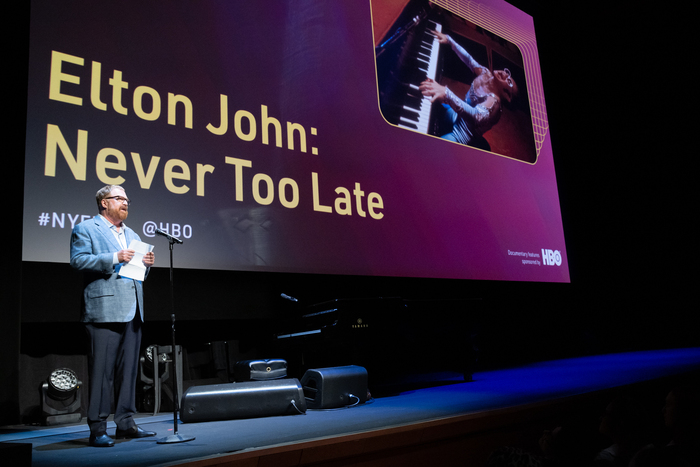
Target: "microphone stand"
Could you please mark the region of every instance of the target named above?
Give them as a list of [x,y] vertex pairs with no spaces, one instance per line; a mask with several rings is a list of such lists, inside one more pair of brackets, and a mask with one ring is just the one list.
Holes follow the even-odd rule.
[[159,439],[156,444],[169,444],[186,442],[194,440],[196,437],[184,437],[178,433],[178,417],[180,401],[179,397],[178,386],[177,360],[178,358],[175,337],[175,310],[174,291],[173,268],[173,247],[174,243],[181,243],[183,241],[168,235],[166,237],[169,242],[170,266],[170,288],[171,310],[172,346],[173,382],[173,434]]

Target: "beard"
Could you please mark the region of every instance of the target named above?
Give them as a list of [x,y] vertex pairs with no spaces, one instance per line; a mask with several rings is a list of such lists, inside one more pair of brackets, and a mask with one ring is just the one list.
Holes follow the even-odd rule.
[[120,223],[127,219],[128,215],[128,208],[123,206],[119,206],[118,208],[110,208],[106,209],[104,214],[106,218],[113,222],[118,222]]

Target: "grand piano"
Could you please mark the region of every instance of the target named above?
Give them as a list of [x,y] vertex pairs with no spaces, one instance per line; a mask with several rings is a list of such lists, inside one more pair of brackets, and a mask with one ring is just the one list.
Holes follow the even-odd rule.
[[475,324],[478,320],[480,300],[472,299],[407,299],[399,297],[371,297],[335,299],[307,305],[298,305],[288,312],[286,318],[277,322],[273,337],[275,355],[287,359],[291,373],[302,374],[306,369],[348,365],[359,365],[367,368],[372,382],[386,382],[410,373],[424,373],[434,371],[460,372],[465,380],[470,380],[478,352],[475,339]]

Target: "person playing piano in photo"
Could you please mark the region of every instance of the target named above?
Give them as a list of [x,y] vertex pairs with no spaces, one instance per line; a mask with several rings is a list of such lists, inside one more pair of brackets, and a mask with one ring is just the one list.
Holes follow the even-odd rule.
[[476,77],[472,82],[465,100],[460,99],[448,88],[429,78],[422,82],[419,88],[423,95],[430,98],[431,103],[442,103],[446,110],[451,130],[443,135],[443,139],[467,145],[480,138],[487,131],[497,124],[500,118],[503,102],[511,102],[517,96],[518,88],[508,69],[491,71],[476,62],[470,54],[460,45],[455,42],[450,36],[437,31],[431,31],[441,44],[450,45],[452,49],[457,55],[474,73]]

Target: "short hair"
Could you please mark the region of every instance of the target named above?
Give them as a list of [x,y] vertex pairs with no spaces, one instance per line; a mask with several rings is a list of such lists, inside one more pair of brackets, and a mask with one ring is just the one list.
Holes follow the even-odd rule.
[[98,211],[102,211],[104,209],[101,204],[101,201],[106,198],[111,194],[112,190],[117,189],[117,188],[123,190],[122,186],[116,185],[107,185],[97,191],[96,196],[96,200],[98,208]]

